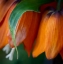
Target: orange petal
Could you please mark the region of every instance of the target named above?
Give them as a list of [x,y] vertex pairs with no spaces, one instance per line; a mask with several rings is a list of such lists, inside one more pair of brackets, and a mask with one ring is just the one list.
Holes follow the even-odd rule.
[[9,26],[8,23],[10,15],[13,9],[15,8],[16,4],[12,5],[12,6],[9,10],[4,20],[3,21],[2,25],[0,25],[0,48],[1,48],[7,44],[8,42],[8,36],[7,35],[9,30]]
[[43,14],[42,18],[39,29],[38,34],[35,45],[34,46],[32,55],[34,56],[32,57],[37,57],[37,56],[45,51],[45,45],[46,47],[45,38],[46,31],[45,30],[49,17],[50,16],[47,16],[48,11],[47,11]]
[[3,18],[11,6],[16,0],[0,0],[0,23],[3,19]]
[[46,53],[46,57],[49,59],[52,59],[57,56],[57,55],[61,49],[63,45],[62,42],[63,44],[63,37],[62,33],[63,35],[63,30],[62,25],[63,27],[63,21],[60,20],[60,15],[56,13],[54,14],[52,14],[49,19],[47,24],[46,33],[46,43],[47,45],[45,53]]
[[4,36],[6,35],[7,25],[7,20],[5,23],[4,21],[1,27],[0,25],[0,48],[2,48],[6,43],[7,42],[2,43],[3,39],[4,38],[6,38]]
[[33,14],[31,26],[30,28],[27,36],[23,43],[24,43],[24,47],[28,54],[29,57],[30,55],[30,53],[32,49],[33,45],[34,42],[37,34],[38,28],[40,21],[40,13],[34,12],[33,13]]

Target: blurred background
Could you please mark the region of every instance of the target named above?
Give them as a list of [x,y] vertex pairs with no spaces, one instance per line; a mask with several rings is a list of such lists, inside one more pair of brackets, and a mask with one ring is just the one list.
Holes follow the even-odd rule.
[[45,53],[42,54],[36,58],[34,58],[33,59],[32,54],[29,58],[26,51],[24,50],[23,45],[22,43],[19,47],[18,45],[19,58],[17,60],[16,55],[16,50],[13,57],[13,60],[11,62],[10,60],[5,58],[6,55],[5,52],[4,53],[1,49],[0,52],[0,64],[63,64],[63,62],[59,54],[58,55],[57,57],[51,60],[47,60],[45,56]]

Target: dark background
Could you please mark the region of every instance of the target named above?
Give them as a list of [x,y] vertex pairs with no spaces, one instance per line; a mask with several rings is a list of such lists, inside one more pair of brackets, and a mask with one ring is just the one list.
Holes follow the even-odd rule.
[[29,57],[28,57],[26,52],[23,47],[23,44],[22,44],[18,47],[19,57],[20,58],[16,59],[16,52],[15,50],[14,56],[12,61],[10,61],[10,60],[5,58],[6,55],[5,52],[4,53],[1,49],[0,52],[0,64],[63,64],[63,62],[59,54],[58,55],[55,59],[49,60],[46,59],[45,54],[46,53],[44,53],[40,55],[36,58],[33,58],[32,55]]

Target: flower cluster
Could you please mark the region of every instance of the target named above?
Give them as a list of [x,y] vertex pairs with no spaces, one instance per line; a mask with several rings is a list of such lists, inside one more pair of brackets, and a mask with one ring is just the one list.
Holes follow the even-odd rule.
[[[54,10],[56,8],[56,2],[52,2],[52,3],[45,4],[40,7],[40,13],[32,11],[28,11],[23,14],[18,21],[18,24],[16,28],[16,33],[15,37],[16,41],[16,45],[19,46],[23,41],[24,47],[24,48],[27,52],[29,57],[30,55],[31,50],[32,52],[32,56],[35,57],[36,57],[42,53],[45,52],[45,54],[48,59],[52,59],[56,57],[59,52],[61,56],[63,59],[63,49],[62,51],[63,47],[63,34],[62,36],[63,32],[63,27],[62,29],[63,23],[63,13],[62,9],[61,11],[58,11]],[[15,0],[10,0],[6,1],[4,0],[0,0],[0,50],[2,47],[4,52],[5,51],[8,55],[5,57],[10,59],[8,60],[12,60],[13,58],[13,56],[15,49],[12,38],[9,27],[9,18],[12,12],[16,6],[18,2]],[[51,8],[51,9],[48,9],[48,7],[51,7]],[[52,8],[52,7],[55,8],[53,9]],[[10,50],[10,54],[9,52]]]

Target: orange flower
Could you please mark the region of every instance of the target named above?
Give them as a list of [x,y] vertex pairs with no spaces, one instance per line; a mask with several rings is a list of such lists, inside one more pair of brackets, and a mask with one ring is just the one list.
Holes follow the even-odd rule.
[[[9,42],[8,42],[9,38],[8,38],[8,32],[9,32],[9,24],[8,25],[9,17],[10,17],[10,15],[13,10],[16,6],[17,3],[15,3],[13,4],[14,1],[16,0],[14,0],[12,1],[12,0],[8,1],[8,3],[7,2],[6,3],[4,2],[5,0],[1,0],[1,3],[0,4],[1,4],[1,13],[0,13],[0,17],[1,19],[0,19],[0,49],[3,48],[4,51],[6,51],[6,53],[8,53],[8,50],[6,51],[6,49],[10,49],[3,46],[6,46]],[[3,4],[3,3],[5,3]],[[5,11],[4,10],[5,9]],[[9,3],[9,4],[8,3]],[[12,5],[11,4],[12,4]],[[3,48],[4,47],[4,48]]]
[[[41,19],[40,19],[41,18],[40,15],[41,13],[37,13],[37,12],[25,12],[22,17],[19,19],[19,21],[18,21],[18,26],[17,26],[17,29],[16,29],[17,33],[16,33],[16,44],[17,46],[23,42],[25,49],[28,52],[28,55],[30,55],[30,52],[31,52],[33,46],[34,40],[35,40],[37,34],[38,27]],[[56,3],[54,2],[50,4],[46,4],[46,6],[45,5],[42,6],[44,9],[41,9],[41,10],[43,12],[46,7],[50,6],[50,5],[52,6],[52,4],[55,4],[53,5],[54,8],[54,5],[56,5]],[[9,34],[9,43],[11,47],[14,47],[14,45],[12,41],[12,38],[11,35]],[[26,28],[24,29],[24,28]],[[25,30],[23,31],[23,30]],[[32,27],[33,26],[33,27]],[[24,31],[25,31],[25,32]]]
[[2,21],[5,15],[11,6],[16,0],[7,0],[9,1],[5,0],[0,0],[0,23]]
[[[57,12],[56,10],[56,12],[49,10],[51,11],[47,12],[48,13],[44,15],[46,16],[42,17],[42,18],[39,29],[38,34],[35,45],[33,51],[32,55],[34,56],[32,57],[36,57],[40,54],[44,52],[45,52],[45,54],[48,59],[52,59],[56,57],[59,52],[60,54],[63,52],[60,53],[60,51],[63,47],[63,34],[62,36],[63,32],[63,27],[62,29],[63,23],[63,16],[61,12]],[[62,56],[63,55],[61,55],[61,56]]]
[[0,48],[4,47],[8,42],[8,37],[7,36],[9,29],[8,23],[10,15],[12,11],[16,5],[17,4],[12,4],[16,1],[14,0],[7,0],[9,1],[4,0],[0,0]]
[[[38,28],[40,21],[40,13],[34,12],[30,12],[28,11],[27,13],[26,11],[20,19],[18,25],[19,23],[16,35],[16,44],[17,46],[21,44],[23,42],[25,49],[28,53],[29,56],[32,49],[33,44],[36,37]],[[11,35],[9,33],[9,43],[11,47],[15,47],[14,46]],[[29,15],[30,15],[30,16],[29,17]]]
[[[47,44],[45,43],[45,33],[47,32],[45,30],[47,22],[49,18],[49,16],[46,16],[48,12],[46,11],[46,12],[43,17],[40,24],[40,23],[39,32],[38,32],[38,36],[37,36],[36,43],[35,42],[34,49],[33,49],[33,53],[32,54],[33,54],[33,57],[37,57],[38,55],[45,51],[45,45]],[[42,43],[43,41],[44,43]],[[46,16],[46,17],[45,16]]]
[[[16,45],[18,46],[23,42],[25,50],[26,50],[29,56],[30,56],[30,52],[32,51],[32,47],[33,49],[33,54],[32,52],[33,57],[36,57],[40,54],[44,52],[45,52],[47,58],[49,59],[54,58],[59,52],[63,58],[62,52],[63,54],[62,50],[63,46],[62,41],[63,39],[61,30],[63,31],[62,27],[63,23],[62,25],[63,22],[62,21],[63,15],[62,15],[59,13],[54,12],[54,10],[52,11],[47,10],[43,15],[43,11],[44,12],[46,8],[51,6],[51,7],[55,8],[56,4],[55,2],[52,3],[43,5],[40,10],[41,10],[41,13],[39,13],[31,11],[25,12],[19,20],[18,23],[16,30],[16,36],[15,34],[16,41]],[[13,54],[15,49],[14,46],[10,32],[8,23],[10,15],[11,15],[11,13],[16,6],[17,3],[13,3],[17,0],[10,0],[6,2],[5,0],[1,0],[0,3],[1,1],[0,5],[1,3],[0,10],[1,8],[0,19],[0,35],[1,33],[0,38],[0,48],[4,47],[3,50],[7,52],[5,53],[8,53],[10,47],[12,48],[11,52],[5,57],[8,58],[11,60],[13,59]],[[35,39],[36,39],[36,43],[34,43]],[[37,32],[38,33],[38,37],[37,34]],[[36,35],[37,36],[37,40],[36,37]],[[5,8],[5,12],[4,10]],[[42,16],[42,20],[41,18]],[[39,28],[39,32],[38,30]],[[59,43],[60,41],[60,45]],[[34,46],[34,49],[33,47]]]

